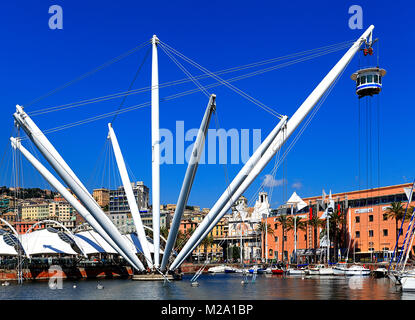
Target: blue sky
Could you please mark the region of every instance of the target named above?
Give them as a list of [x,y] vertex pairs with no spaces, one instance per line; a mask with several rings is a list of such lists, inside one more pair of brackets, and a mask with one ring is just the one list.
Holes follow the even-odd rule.
[[[414,29],[411,24],[414,5],[410,2],[352,1],[156,1],[148,2],[126,1],[17,1],[2,3],[1,24],[2,49],[0,53],[2,112],[0,131],[0,152],[7,152],[1,168],[0,183],[10,185],[10,155],[9,138],[13,125],[12,114],[17,103],[23,105],[149,39],[155,34],[163,41],[212,71],[223,69],[354,39],[364,31],[348,28],[349,7],[355,3],[363,7],[363,28],[375,24],[374,37],[379,39],[380,65],[387,70],[382,95],[372,100],[371,122],[361,123],[360,184],[358,180],[358,102],[350,76],[358,67],[358,58],[353,59],[314,119],[288,156],[285,174],[279,169],[275,179],[286,179],[288,196],[295,190],[303,197],[321,194],[322,188],[336,192],[351,191],[363,186],[388,185],[413,181],[412,120],[415,112],[412,105],[412,75],[409,71],[414,50]],[[346,50],[234,83],[238,87],[282,114],[291,115]],[[109,117],[99,121],[50,134],[49,139],[89,189],[102,185],[102,174],[109,175],[104,155]],[[145,54],[145,49],[27,108],[27,112],[126,90]],[[151,187],[151,147],[150,108],[145,108],[117,116],[114,126],[127,163],[136,178]],[[277,119],[225,88],[216,88],[209,91],[217,95],[217,115],[221,129],[262,129],[262,139],[277,124]],[[160,127],[174,130],[177,121],[185,121],[185,129],[198,128],[207,102],[206,97],[200,93],[160,104]],[[200,165],[188,204],[210,207],[226,188],[224,165]],[[47,129],[118,109],[120,99],[68,110],[32,117],[41,129]],[[175,203],[186,168],[184,164],[161,166],[161,203]],[[183,78],[183,73],[160,51],[160,83]],[[48,28],[49,8],[53,3],[63,7],[63,30],[52,30]],[[29,165],[23,163],[24,187],[49,187]],[[366,125],[372,125],[371,180],[366,177]],[[134,89],[150,85],[150,58],[134,83]],[[245,194],[251,200],[264,178],[272,170],[273,160]],[[151,100],[147,92],[126,98],[125,107]],[[281,185],[273,189],[272,206],[280,205],[286,196]],[[160,91],[161,97],[193,88],[190,84]],[[378,173],[377,102],[379,106],[380,177]],[[227,164],[227,171],[231,179],[242,165]],[[116,178],[102,186],[116,183]],[[199,73],[186,65],[193,74]],[[213,119],[210,128],[216,128]],[[362,113],[365,102],[361,101]]]

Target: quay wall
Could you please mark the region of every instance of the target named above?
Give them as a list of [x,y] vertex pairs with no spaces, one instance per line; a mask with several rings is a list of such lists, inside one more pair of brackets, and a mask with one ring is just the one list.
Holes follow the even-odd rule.
[[[133,271],[131,267],[118,267],[115,266],[111,267],[63,267],[61,271],[43,268],[31,268],[22,270],[24,280],[47,280],[53,277],[55,278],[70,279],[86,279],[109,278],[127,278],[133,276]],[[17,280],[17,270],[0,269],[0,281],[13,280]]]

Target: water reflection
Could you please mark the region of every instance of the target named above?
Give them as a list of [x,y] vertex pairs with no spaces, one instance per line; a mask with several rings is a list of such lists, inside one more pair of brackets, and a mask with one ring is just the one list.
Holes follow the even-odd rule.
[[329,300],[333,299],[350,300],[376,300],[415,299],[415,293],[403,293],[397,290],[388,278],[376,279],[369,277],[309,276],[292,276],[260,275],[252,282],[252,276],[247,278],[248,282],[244,285],[240,284],[244,277],[240,274],[219,274],[213,275],[207,274],[199,277],[200,287],[190,287],[190,281],[191,275],[183,277],[183,280],[166,284],[162,282],[146,282],[127,280],[101,280],[100,283],[104,285],[104,290],[96,290],[97,281],[93,280],[78,281],[74,289],[74,281],[64,281],[63,290],[50,290],[47,282],[27,282],[21,286],[15,284],[5,287],[0,287],[0,299],[40,299],[87,300],[91,299],[140,300],[148,299],[155,300],[183,299],[188,300],[210,299],[217,300],[227,299],[256,300]]

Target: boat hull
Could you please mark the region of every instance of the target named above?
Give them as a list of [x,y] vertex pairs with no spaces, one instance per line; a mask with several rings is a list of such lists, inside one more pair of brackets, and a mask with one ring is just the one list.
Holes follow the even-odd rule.
[[401,285],[402,287],[402,291],[409,291],[414,292],[415,290],[415,277],[411,276],[412,277],[402,277],[400,280]]

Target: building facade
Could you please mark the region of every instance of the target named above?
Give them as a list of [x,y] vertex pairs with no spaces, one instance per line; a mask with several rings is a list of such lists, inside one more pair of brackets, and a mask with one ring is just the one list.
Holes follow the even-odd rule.
[[[331,255],[346,256],[350,259],[377,261],[386,260],[390,257],[394,249],[397,237],[396,220],[388,214],[391,203],[400,201],[406,209],[408,200],[403,188],[409,188],[413,185],[409,183],[370,189],[338,193],[332,195],[335,205],[336,214],[340,215],[343,221],[338,231],[342,239],[342,244],[338,251],[334,253],[334,243],[331,244]],[[277,215],[268,217],[267,222],[273,230],[273,234],[268,234],[268,248],[263,247],[264,254],[267,248],[270,259],[279,261],[291,261],[294,253],[294,230],[286,230],[284,234],[278,217],[285,213],[282,209]],[[308,225],[303,229],[297,229],[297,257],[300,261],[313,260],[315,255],[322,256],[326,249],[321,242],[321,231],[325,228],[324,224],[316,228]],[[295,217],[300,217],[299,221],[308,222],[311,214],[321,218],[324,212],[321,196],[302,198],[309,205],[299,211],[294,212]],[[403,225],[403,234],[407,229],[409,221],[405,221]],[[401,235],[398,246],[402,246],[404,239]],[[413,201],[408,205],[415,206],[415,202]],[[399,228],[402,221],[398,221]]]

